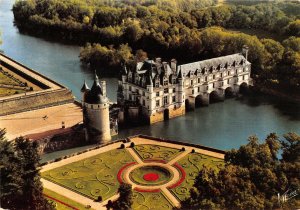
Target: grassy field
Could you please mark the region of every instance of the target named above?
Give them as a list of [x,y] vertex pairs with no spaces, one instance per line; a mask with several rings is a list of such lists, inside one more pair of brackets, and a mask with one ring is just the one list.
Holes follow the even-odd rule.
[[0,84],[13,85],[17,85],[18,87],[19,83],[14,80],[1,72],[0,73]]
[[184,200],[185,198],[189,196],[189,191],[192,187],[194,183],[194,181],[198,173],[204,165],[207,167],[211,167],[217,171],[222,167],[224,166],[224,161],[221,159],[216,158],[209,156],[197,153],[191,153],[179,160],[178,163],[184,170],[186,174],[186,177],[183,183],[177,187],[171,189],[172,193],[180,200]]
[[12,95],[27,92],[24,90],[22,90],[10,88],[0,88],[0,97]]
[[166,147],[155,145],[148,145],[144,144],[146,145],[136,145],[134,148],[134,149],[139,156],[140,156],[142,160],[160,160],[169,161],[179,155],[180,151],[181,150],[177,149]]
[[134,162],[134,159],[130,155],[125,149],[115,149],[80,161],[79,161],[48,171],[42,173],[42,177],[44,178],[74,191],[92,199],[96,199],[101,195],[103,200],[105,200],[116,194],[119,187],[119,183],[117,179],[117,174],[120,168],[124,165],[129,162]]
[[134,192],[133,194],[134,200],[133,205],[133,209],[138,210],[148,210],[152,209],[159,210],[164,210],[173,209],[173,207],[172,205],[165,196],[161,193],[148,193],[150,192],[144,193],[138,192]]
[[[86,209],[85,206],[82,205],[66,197],[56,193],[48,189],[44,188],[43,190],[44,194],[58,200],[63,202],[71,206],[81,210],[85,210]],[[50,199],[50,198],[45,196],[46,198],[52,202],[54,202],[54,204],[57,210],[68,210],[73,209],[69,207],[54,200]]]

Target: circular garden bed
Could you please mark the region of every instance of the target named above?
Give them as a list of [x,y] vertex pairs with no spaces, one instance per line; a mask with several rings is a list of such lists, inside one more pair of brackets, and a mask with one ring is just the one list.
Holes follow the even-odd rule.
[[139,167],[130,172],[129,176],[132,182],[133,182],[139,185],[152,186],[161,185],[166,183],[173,179],[173,173],[171,172],[167,169],[163,167],[159,166],[141,166],[143,167]]

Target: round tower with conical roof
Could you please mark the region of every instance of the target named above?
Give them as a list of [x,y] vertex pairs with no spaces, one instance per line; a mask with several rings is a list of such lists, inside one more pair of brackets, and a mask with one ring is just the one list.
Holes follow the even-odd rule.
[[111,138],[110,128],[109,107],[109,101],[105,94],[106,87],[102,87],[103,85],[107,85],[103,82],[101,87],[98,76],[95,71],[94,82],[90,90],[85,82],[81,90],[82,94],[83,119],[83,122],[86,129],[86,136],[87,140],[102,143],[108,142]]

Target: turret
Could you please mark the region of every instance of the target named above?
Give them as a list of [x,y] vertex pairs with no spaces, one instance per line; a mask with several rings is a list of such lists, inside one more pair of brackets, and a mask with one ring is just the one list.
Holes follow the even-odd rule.
[[84,124],[86,129],[87,135],[88,140],[94,141],[102,143],[109,141],[111,138],[110,129],[109,106],[109,101],[106,95],[106,85],[105,81],[101,82],[102,86],[100,85],[98,76],[97,76],[95,71],[94,81],[92,86],[90,90],[85,88],[88,86],[86,85],[83,86],[82,91],[86,89],[84,96],[83,103]]
[[87,85],[85,80],[84,79],[84,83],[81,89],[82,102],[84,102],[84,96],[85,94],[89,89]]
[[177,101],[181,107],[182,104],[184,104],[184,94],[185,96],[184,87],[184,78],[181,70],[180,68],[177,79],[178,81],[178,97]]

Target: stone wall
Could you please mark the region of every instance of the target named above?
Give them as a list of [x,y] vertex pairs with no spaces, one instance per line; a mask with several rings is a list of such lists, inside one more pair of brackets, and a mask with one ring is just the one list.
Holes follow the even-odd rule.
[[169,109],[169,118],[172,118],[186,114],[185,113],[185,108],[184,106],[180,106],[182,107],[171,109]]
[[149,117],[149,123],[151,124],[165,120],[164,119],[164,112],[158,112],[154,114]]
[[0,116],[22,112],[47,107],[61,104],[73,102],[74,98],[71,91],[65,88],[61,89],[55,90],[47,90],[20,96],[6,99],[0,100]]
[[51,136],[46,137],[42,139],[38,139],[36,140],[39,144],[39,148],[38,148],[40,156],[41,155],[47,153],[55,152],[56,151],[63,150],[86,145],[91,144],[90,142],[85,141],[85,138],[83,129],[79,129],[77,130],[72,130],[71,132],[64,134],[62,134]]

